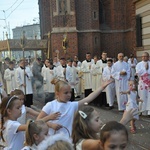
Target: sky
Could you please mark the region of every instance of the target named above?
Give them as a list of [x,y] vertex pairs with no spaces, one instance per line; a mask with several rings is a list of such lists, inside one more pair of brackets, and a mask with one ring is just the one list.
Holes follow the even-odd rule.
[[[12,37],[12,29],[18,26],[21,26],[35,23],[39,22],[39,11],[38,0],[0,0],[0,40],[6,39],[6,35],[5,37],[6,32],[7,31],[10,36],[11,39]],[[5,34],[3,34],[4,32]]]

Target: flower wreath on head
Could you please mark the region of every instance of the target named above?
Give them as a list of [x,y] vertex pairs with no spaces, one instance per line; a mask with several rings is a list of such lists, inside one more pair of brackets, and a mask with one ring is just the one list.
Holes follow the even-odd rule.
[[47,150],[48,147],[54,144],[56,143],[54,142],[60,141],[64,141],[69,143],[72,144],[72,143],[71,139],[66,137],[63,133],[59,133],[61,134],[57,134],[50,136],[44,140],[38,145],[37,150]]

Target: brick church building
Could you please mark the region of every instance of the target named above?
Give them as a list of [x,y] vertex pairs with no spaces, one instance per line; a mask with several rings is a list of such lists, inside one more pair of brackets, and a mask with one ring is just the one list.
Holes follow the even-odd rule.
[[[119,52],[123,52],[125,55],[129,56],[130,52],[135,53],[134,51],[136,46],[136,33],[135,29],[136,25],[135,12],[135,0],[39,0],[39,10],[41,29],[41,38],[45,39],[47,38],[49,39],[49,43],[50,57],[54,57],[56,49],[60,51],[60,57],[73,57],[74,55],[78,55],[80,60],[85,59],[86,52],[91,52],[92,56],[96,55],[100,56],[102,51],[106,51],[110,57],[116,57]],[[66,50],[62,48],[66,46]],[[64,45],[63,41],[65,41],[65,45]]]

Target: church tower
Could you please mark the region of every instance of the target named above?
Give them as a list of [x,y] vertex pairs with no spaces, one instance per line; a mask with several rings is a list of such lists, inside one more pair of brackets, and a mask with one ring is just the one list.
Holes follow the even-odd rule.
[[135,47],[135,7],[134,0],[127,1],[121,0],[39,0],[40,17],[41,29],[41,38],[48,38],[50,50],[50,57],[54,57],[56,55],[55,51],[59,49],[60,57],[65,57],[67,58],[75,56],[73,55],[78,55],[80,60],[84,60],[86,52],[91,52],[92,56],[96,55],[101,56],[102,51],[106,51],[109,57],[116,57],[119,52],[125,53],[125,55],[129,55]]

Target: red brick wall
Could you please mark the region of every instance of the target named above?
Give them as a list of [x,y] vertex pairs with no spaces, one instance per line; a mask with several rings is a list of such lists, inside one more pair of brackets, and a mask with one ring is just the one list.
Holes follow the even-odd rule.
[[51,46],[52,56],[49,57],[53,58],[56,55],[55,50],[59,50],[60,52],[60,58],[63,57],[67,58],[65,59],[69,58],[73,58],[73,56],[77,54],[78,48],[78,44],[77,33],[68,33],[67,35],[67,39],[69,39],[68,43],[68,47],[66,51],[66,53],[64,53],[64,51],[62,47],[63,35],[64,34],[52,34],[51,37]]
[[[119,52],[124,52],[128,56],[135,47],[135,5],[133,4],[133,0],[128,1],[122,0],[103,0],[101,5],[100,0],[70,0],[71,4],[71,11],[75,11],[75,15],[58,16],[54,16],[49,12],[56,11],[56,0],[47,1],[43,0],[44,1],[39,0],[42,8],[41,11],[42,12],[41,23],[42,35],[50,30],[51,32],[52,27],[76,27],[78,31],[77,33],[68,33],[69,47],[64,57],[69,57],[75,55],[79,55],[79,60],[84,60],[86,52],[91,52],[92,55],[99,55],[100,57],[102,51],[108,51],[108,56],[112,57],[116,57]],[[61,51],[61,55],[64,55],[62,48],[63,33],[54,34],[54,32],[51,37],[51,44],[52,54],[55,55],[54,52],[57,48]],[[100,9],[99,6],[102,5],[104,15],[104,23],[102,24],[99,20],[99,15],[97,20],[93,18],[93,12],[99,12]],[[96,44],[95,43],[95,37],[100,41]],[[64,19],[67,20],[65,25],[64,23]],[[98,32],[94,32],[95,29]]]
[[95,29],[99,29],[99,19],[95,20],[93,18],[93,11],[97,11],[97,15],[98,17],[99,5],[98,0],[76,0],[76,11],[77,25],[77,29],[80,30],[86,30]]
[[101,36],[101,49],[107,51],[108,53],[108,57],[109,55],[112,57],[116,57],[119,52],[121,52],[125,53],[125,55],[129,56],[130,53],[134,51],[133,50],[135,46],[135,6],[132,1],[116,0],[103,0],[104,8],[106,13],[105,14],[105,27],[102,31],[112,31],[112,33],[102,33]]

